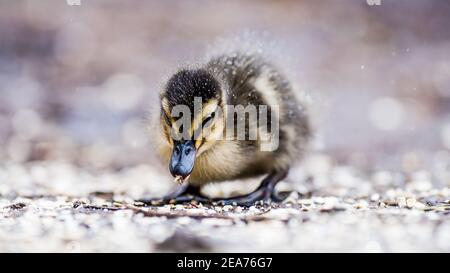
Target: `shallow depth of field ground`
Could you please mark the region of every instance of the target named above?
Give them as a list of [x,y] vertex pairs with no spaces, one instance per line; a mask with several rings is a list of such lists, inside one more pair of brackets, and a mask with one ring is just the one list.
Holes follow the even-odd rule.
[[[25,167],[12,164],[0,169],[0,176],[9,178],[10,184],[2,184],[0,188],[0,251],[65,251],[69,252],[88,251],[124,252],[171,251],[261,251],[265,252],[314,251],[450,251],[450,191],[448,187],[435,188],[430,180],[430,173],[423,171],[412,175],[380,171],[369,176],[347,166],[330,165],[326,156],[316,155],[309,162],[309,175],[297,172],[298,178],[292,177],[295,191],[281,204],[246,208],[237,206],[218,206],[194,203],[183,205],[169,205],[157,207],[144,207],[132,198],[133,194],[140,195],[139,187],[146,188],[142,177],[150,177],[151,168],[142,166],[119,172],[96,175],[86,174],[70,165],[35,162]],[[208,188],[209,194],[218,195],[233,192],[240,183],[230,183]],[[58,186],[60,180],[70,180],[71,186]],[[293,187],[283,183],[278,188],[283,192]],[[37,184],[24,185],[33,179]],[[158,185],[149,179],[148,183]]]
[[[66,1],[0,1],[0,251],[14,252],[57,251],[331,251],[450,251],[450,31],[450,0],[382,0],[380,6],[368,6],[365,1],[306,0],[230,1],[112,1],[81,0],[81,6],[69,6]],[[315,133],[309,152],[304,161],[292,167],[289,177],[277,187],[279,191],[293,192],[284,203],[265,207],[214,206],[203,204],[156,207],[145,207],[133,201],[140,198],[162,196],[175,186],[169,175],[168,167],[160,164],[149,141],[151,134],[146,131],[147,117],[159,108],[158,93],[164,81],[178,67],[197,61],[218,48],[237,48],[246,44],[246,49],[266,55],[291,80],[299,96],[307,105]],[[239,181],[207,187],[204,191],[213,196],[225,196],[248,192],[257,186],[258,179],[245,182]],[[218,37],[236,37],[220,40],[215,42]]]

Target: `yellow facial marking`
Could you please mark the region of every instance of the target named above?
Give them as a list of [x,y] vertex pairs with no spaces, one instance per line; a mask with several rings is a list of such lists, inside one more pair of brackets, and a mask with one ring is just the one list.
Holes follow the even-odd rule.
[[163,97],[165,98],[162,98],[161,103],[162,107],[165,112],[166,113],[170,113],[169,104],[167,98]]

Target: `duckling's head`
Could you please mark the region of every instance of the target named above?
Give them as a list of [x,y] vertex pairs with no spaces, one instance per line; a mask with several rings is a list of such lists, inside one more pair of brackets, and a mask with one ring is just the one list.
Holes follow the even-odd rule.
[[181,70],[171,77],[165,87],[161,95],[161,123],[165,137],[172,149],[169,165],[170,172],[175,177],[177,182],[183,182],[187,180],[194,169],[196,158],[213,147],[216,143],[222,139],[225,123],[223,102],[226,101],[223,97],[223,87],[220,81],[208,71],[201,69],[193,70]]

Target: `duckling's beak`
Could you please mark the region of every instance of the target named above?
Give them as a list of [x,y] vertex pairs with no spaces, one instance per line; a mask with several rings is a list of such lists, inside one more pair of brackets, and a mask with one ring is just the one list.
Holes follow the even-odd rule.
[[178,183],[186,181],[189,177],[193,170],[195,162],[196,155],[196,151],[194,141],[188,140],[190,141],[186,141],[175,143],[169,167],[171,173],[176,179]]

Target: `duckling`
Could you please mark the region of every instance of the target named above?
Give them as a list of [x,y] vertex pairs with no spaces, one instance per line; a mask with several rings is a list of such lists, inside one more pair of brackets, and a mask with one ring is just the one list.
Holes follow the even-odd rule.
[[[296,97],[290,83],[281,72],[261,55],[237,52],[216,56],[198,67],[178,70],[168,81],[160,94],[159,130],[152,130],[161,158],[169,167],[170,172],[182,186],[172,193],[160,200],[165,203],[170,202],[187,202],[193,200],[204,202],[217,202],[250,206],[258,201],[269,202],[282,200],[273,190],[277,183],[286,177],[291,165],[303,155],[311,134],[310,123],[305,108]],[[224,199],[207,197],[201,194],[201,187],[209,183],[242,179],[261,175],[266,175],[259,187],[251,193]],[[231,110],[239,109],[257,109],[256,119],[252,119],[250,114],[241,115]],[[185,110],[180,115],[179,107]],[[261,120],[265,112],[267,117]]]

